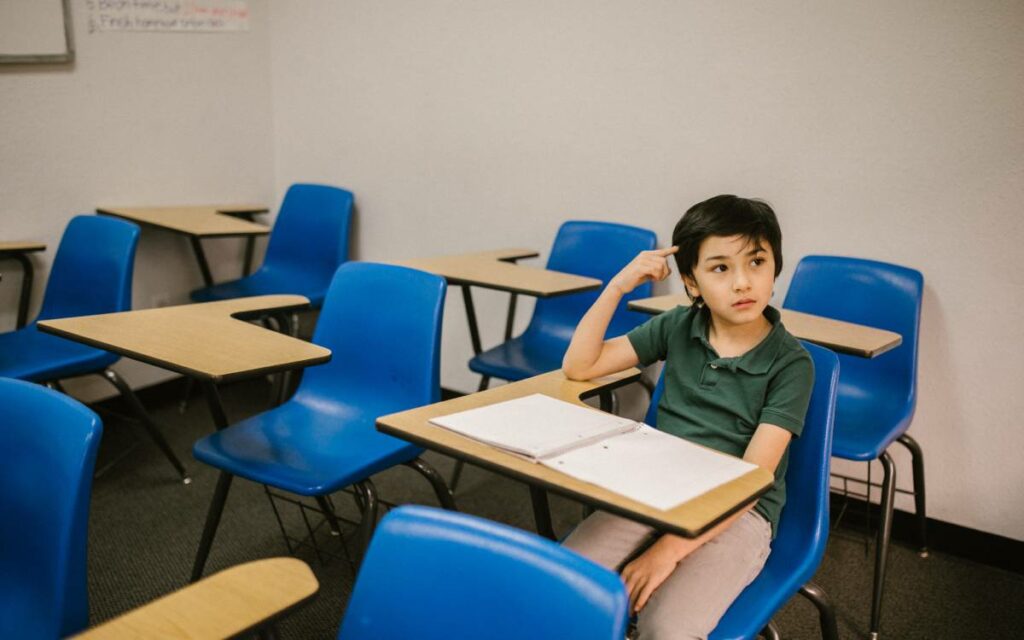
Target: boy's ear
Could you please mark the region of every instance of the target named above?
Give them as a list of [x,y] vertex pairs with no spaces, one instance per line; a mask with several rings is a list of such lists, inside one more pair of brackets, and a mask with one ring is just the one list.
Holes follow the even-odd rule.
[[685,274],[681,274],[681,278],[691,299],[696,298],[700,296],[699,288],[694,278]]

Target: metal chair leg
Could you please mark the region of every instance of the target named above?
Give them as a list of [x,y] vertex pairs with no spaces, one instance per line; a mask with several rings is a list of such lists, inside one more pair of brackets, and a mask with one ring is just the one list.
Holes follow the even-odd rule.
[[221,470],[209,509],[192,570],[190,581],[194,583],[201,578],[224,507],[233,477],[234,476]]
[[781,640],[781,636],[776,625],[775,625],[773,621],[769,621],[759,634],[766,640]]
[[456,460],[453,470],[451,479],[450,484],[451,490],[453,494],[457,488],[459,482],[463,471],[464,463],[462,460]]
[[556,540],[558,539],[554,532],[551,518],[549,502],[547,493],[545,489],[530,484],[529,489],[534,515],[537,534],[550,540]]
[[879,458],[883,468],[883,479],[881,491],[880,514],[880,522],[877,536],[872,601],[870,632],[870,640],[877,640],[879,636],[880,618],[885,573],[894,507],[895,483],[896,472],[894,463],[888,452],[883,452]]
[[337,537],[342,536],[340,524],[331,506],[324,496],[316,496],[315,499],[319,507],[328,523],[330,531],[332,536]]
[[838,630],[834,606],[827,594],[820,586],[812,581],[808,581],[804,586],[800,588],[800,593],[814,604],[814,606],[818,609],[821,628],[821,633],[823,640],[838,640]]
[[191,377],[185,376],[185,388],[183,391],[181,400],[179,401],[178,410],[178,414],[184,414],[187,409],[190,397],[195,385],[195,380]]
[[148,413],[128,384],[114,371],[108,368],[101,373],[102,377],[115,387],[136,415],[146,432],[174,467],[181,477],[184,484],[190,484],[191,480],[184,467],[175,454],[159,429],[150,418]]
[[405,465],[414,469],[422,475],[430,482],[441,505],[444,509],[452,511],[457,511],[457,509],[452,492],[445,483],[443,478],[440,473],[425,461],[420,458],[405,463]]
[[379,503],[375,487],[370,479],[367,479],[355,485],[358,490],[362,491],[365,501],[365,505],[360,526],[363,545],[359,560],[360,565],[365,556],[371,541],[376,525],[378,513],[378,505]]
[[897,440],[910,451],[912,458],[912,467],[916,516],[918,525],[919,545],[919,556],[926,559],[929,554],[927,544],[927,528],[925,484],[923,454],[919,444],[911,436],[904,434]]

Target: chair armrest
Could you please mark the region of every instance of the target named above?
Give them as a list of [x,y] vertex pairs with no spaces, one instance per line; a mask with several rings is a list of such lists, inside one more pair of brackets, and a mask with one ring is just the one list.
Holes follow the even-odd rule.
[[112,638],[230,638],[249,631],[285,614],[312,598],[318,590],[319,584],[309,567],[302,561],[292,558],[271,558],[238,565],[224,570],[83,632],[74,638],[93,640]]

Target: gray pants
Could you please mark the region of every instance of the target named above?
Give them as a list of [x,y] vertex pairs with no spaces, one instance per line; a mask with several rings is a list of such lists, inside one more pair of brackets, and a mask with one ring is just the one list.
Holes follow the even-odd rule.
[[[645,640],[686,639],[706,638],[735,599],[760,572],[770,552],[771,534],[770,524],[759,514],[752,510],[744,514],[727,529],[686,557],[666,580],[653,594],[638,616],[636,638]],[[603,512],[596,512],[582,522],[564,542],[565,546],[612,570],[620,571],[624,565],[657,539],[660,534],[651,528],[633,521]]]

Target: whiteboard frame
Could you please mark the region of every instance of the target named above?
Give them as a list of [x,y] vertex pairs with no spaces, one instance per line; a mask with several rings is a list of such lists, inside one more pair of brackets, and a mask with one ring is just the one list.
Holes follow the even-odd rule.
[[65,52],[54,54],[0,54],[0,64],[38,64],[71,63],[75,58],[75,53],[70,6],[70,0],[62,0],[65,43]]

